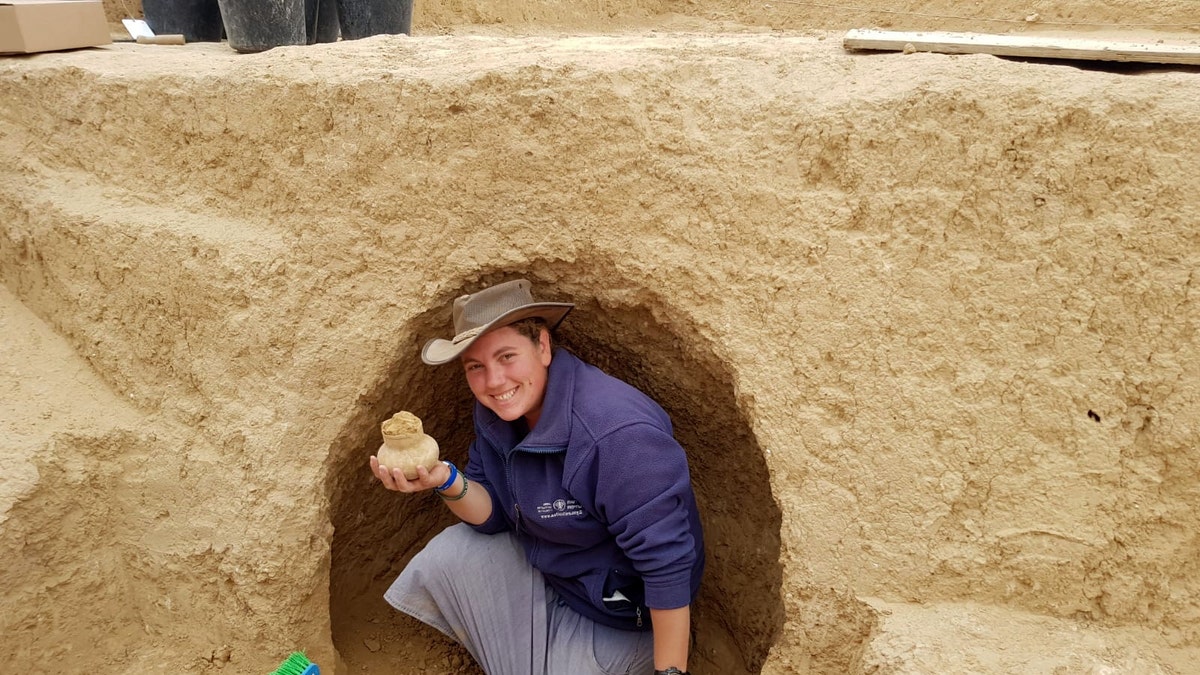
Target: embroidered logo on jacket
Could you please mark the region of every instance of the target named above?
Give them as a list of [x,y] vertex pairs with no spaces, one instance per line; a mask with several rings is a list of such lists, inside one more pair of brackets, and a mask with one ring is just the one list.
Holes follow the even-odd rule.
[[583,507],[574,499],[557,499],[552,502],[547,502],[542,504],[537,507],[537,513],[541,519],[547,519],[563,517],[578,517],[584,515]]

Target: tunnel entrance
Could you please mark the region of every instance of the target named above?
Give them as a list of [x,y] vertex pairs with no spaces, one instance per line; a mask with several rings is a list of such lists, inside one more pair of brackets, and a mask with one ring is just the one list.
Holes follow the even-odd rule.
[[[539,299],[575,301],[576,309],[556,333],[556,342],[591,363],[641,389],[660,403],[671,417],[678,439],[687,452],[706,537],[707,569],[700,596],[693,607],[694,635],[692,671],[757,674],[782,627],[780,544],[781,512],[771,493],[767,464],[732,389],[732,372],[690,326],[660,323],[655,317],[671,313],[651,292],[638,291],[636,305],[597,299],[584,285],[547,283],[528,273]],[[420,363],[417,355],[424,340],[447,333],[449,303],[456,293],[434,300],[432,309],[420,316],[378,388],[360,400],[360,414],[348,424],[337,445],[330,474],[334,534],[330,580],[332,639],[348,672],[441,673],[479,672],[467,653],[449,639],[390,608],[381,598],[385,589],[421,546],[456,519],[432,497],[391,494],[377,484],[365,464],[379,443],[378,422],[397,410],[408,409],[424,419],[426,431],[439,440],[444,457],[463,467],[472,433],[471,398],[460,370],[450,365],[433,369]],[[495,275],[464,286],[463,293],[516,275]]]

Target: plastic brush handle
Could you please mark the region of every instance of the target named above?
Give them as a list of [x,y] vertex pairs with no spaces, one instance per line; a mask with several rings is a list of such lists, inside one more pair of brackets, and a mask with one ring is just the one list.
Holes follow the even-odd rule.
[[303,671],[302,675],[320,675],[320,669],[316,663],[310,665]]

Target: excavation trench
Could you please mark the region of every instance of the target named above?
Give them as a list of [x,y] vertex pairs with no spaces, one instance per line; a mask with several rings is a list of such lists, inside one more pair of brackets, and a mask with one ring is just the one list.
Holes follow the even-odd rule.
[[580,303],[559,337],[583,357],[646,390],[666,407],[689,454],[707,528],[709,568],[696,614],[695,672],[1195,672],[1200,638],[1199,443],[1197,171],[1200,77],[1176,68],[1121,71],[965,55],[848,53],[839,39],[849,27],[1036,33],[1085,19],[1114,26],[1175,24],[1195,43],[1195,13],[1188,2],[1063,2],[1027,25],[1024,4],[989,0],[961,19],[949,1],[923,3],[908,15],[731,2],[450,3],[420,2],[416,34],[239,55],[217,42],[168,48],[131,44],[3,59],[0,81],[0,282],[22,312],[0,311],[0,552],[0,640],[14,672],[62,670],[85,654],[95,673],[270,672],[291,648],[308,649],[327,673],[467,673],[463,652],[386,607],[380,593],[420,545],[451,522],[435,499],[397,496],[374,484],[365,466],[383,417],[401,407],[422,415],[451,458],[464,459],[471,404],[459,373],[418,364],[420,343],[445,331],[448,300],[485,283],[524,274],[551,297]]
[[[766,461],[736,400],[730,370],[686,327],[658,323],[647,306],[610,304],[575,293],[576,310],[556,335],[559,343],[591,363],[645,391],[661,403],[671,417],[679,440],[687,452],[706,534],[708,566],[700,598],[694,606],[695,643],[693,660],[701,672],[758,673],[782,626],[780,546],[781,512],[771,493]],[[330,585],[333,639],[340,656],[354,672],[452,672],[468,667],[470,658],[449,640],[390,609],[382,599],[383,591],[408,561],[433,536],[454,521],[440,504],[424,496],[402,496],[384,490],[368,472],[366,460],[379,444],[378,422],[393,411],[407,408],[423,418],[427,431],[441,442],[444,457],[463,465],[472,433],[470,396],[457,367],[427,368],[416,358],[419,341],[399,347],[392,369],[382,377],[378,389],[363,400],[362,412],[349,424],[335,449],[338,459],[330,480],[334,531]],[[445,332],[446,304],[441,298],[414,322],[411,333],[422,339]],[[536,288],[547,286],[531,276]]]

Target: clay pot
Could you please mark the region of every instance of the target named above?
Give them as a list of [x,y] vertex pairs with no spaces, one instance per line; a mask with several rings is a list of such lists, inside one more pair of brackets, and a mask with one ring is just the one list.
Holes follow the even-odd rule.
[[435,439],[423,433],[390,434],[383,432],[384,445],[378,452],[376,456],[380,464],[389,468],[401,468],[407,480],[415,480],[418,476],[416,467],[423,466],[431,472],[439,463],[439,448]]

